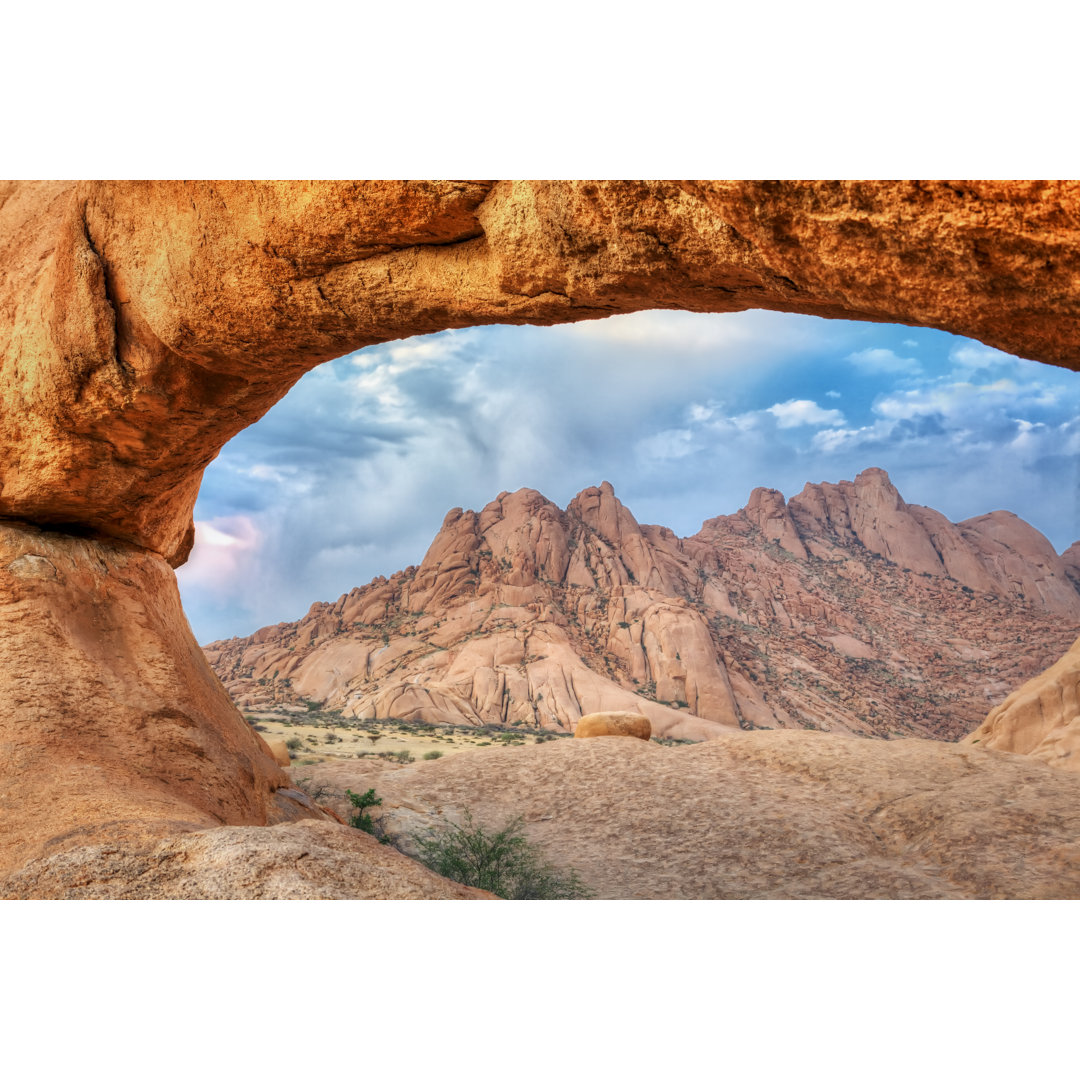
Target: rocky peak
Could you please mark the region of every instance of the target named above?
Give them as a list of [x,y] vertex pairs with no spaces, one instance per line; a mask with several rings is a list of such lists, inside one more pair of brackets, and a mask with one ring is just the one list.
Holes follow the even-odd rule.
[[1080,541],[1074,543],[1060,555],[1061,562],[1069,579],[1080,592]]
[[958,528],[983,565],[998,584],[1001,591],[1069,618],[1080,618],[1080,596],[1070,577],[1069,566],[1056,552],[1046,537],[1028,523],[1009,511],[996,511],[958,523]]
[[573,499],[568,507],[568,513],[574,516],[614,547],[621,547],[627,538],[641,535],[640,528],[635,518],[616,496],[611,484],[605,480],[599,487],[590,487],[583,490]]
[[353,590],[333,604],[314,604],[306,618],[214,647],[212,660],[244,707],[315,700],[350,716],[573,729],[579,716],[593,711],[637,710],[648,716],[656,733],[702,739],[725,727],[817,727],[872,736],[910,734],[952,739],[977,726],[991,704],[1065,651],[1080,629],[1080,598],[1066,570],[1080,574],[1080,547],[1060,560],[1042,535],[1013,515],[998,512],[955,525],[932,509],[906,504],[884,470],[872,469],[839,484],[810,484],[789,502],[775,489],[757,488],[739,513],[711,519],[696,536],[680,540],[667,528],[639,525],[608,483],[582,490],[564,511],[533,489],[504,492],[480,511],[451,510],[420,566]]
[[778,490],[758,487],[754,489],[746,506],[740,513],[748,521],[767,539],[775,541],[784,549],[802,560],[809,558],[783,496]]

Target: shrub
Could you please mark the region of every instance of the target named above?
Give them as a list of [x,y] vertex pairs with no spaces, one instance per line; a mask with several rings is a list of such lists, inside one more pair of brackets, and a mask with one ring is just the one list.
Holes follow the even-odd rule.
[[374,836],[375,829],[373,819],[365,811],[371,807],[381,805],[382,801],[376,794],[373,788],[360,795],[346,788],[346,794],[353,807],[357,809],[359,813],[349,818],[349,825]]
[[315,802],[320,802],[330,798],[337,797],[340,793],[334,790],[332,786],[324,782],[317,781],[311,776],[295,777],[292,785],[306,794]]
[[285,744],[287,749],[291,751],[297,751],[303,748],[304,745],[302,740],[298,736],[293,736],[288,739]]
[[431,830],[425,835],[413,834],[411,838],[418,852],[419,861],[438,874],[463,884],[487,890],[505,899],[525,900],[586,899],[594,895],[580,880],[576,871],[559,869],[547,863],[538,849],[524,837],[522,818],[513,819],[496,832],[490,834],[474,822],[471,813],[466,810],[464,826],[449,821],[440,830]]
[[440,758],[443,756],[443,752],[438,750],[431,750],[423,755],[423,760],[435,760]]

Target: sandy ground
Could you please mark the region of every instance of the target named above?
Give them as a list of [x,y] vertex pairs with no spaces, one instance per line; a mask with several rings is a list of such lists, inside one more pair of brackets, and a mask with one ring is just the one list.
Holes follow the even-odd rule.
[[323,713],[302,714],[257,713],[245,714],[264,738],[286,740],[299,738],[304,746],[290,749],[294,762],[312,764],[330,761],[373,758],[387,761],[387,755],[410,753],[416,761],[428,754],[450,756],[494,745],[535,745],[538,739],[531,734],[518,737],[512,733],[406,724],[396,721],[354,721]]
[[671,747],[626,738],[566,739],[540,745],[492,746],[407,765],[375,758],[330,761],[290,770],[298,783],[319,790],[318,797],[343,815],[350,811],[343,791],[376,789],[389,830],[407,835],[470,812],[486,827],[499,827],[512,817],[522,816],[526,834],[558,866],[575,868],[598,898],[731,899],[768,898],[1080,898],[1080,778],[1016,755],[918,740],[878,741],[807,732],[740,732],[704,743]]

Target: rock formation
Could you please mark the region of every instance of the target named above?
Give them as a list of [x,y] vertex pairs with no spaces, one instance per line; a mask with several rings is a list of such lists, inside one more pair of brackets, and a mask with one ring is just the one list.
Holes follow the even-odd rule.
[[32,860],[0,882],[0,899],[341,899],[496,899],[492,894],[449,881],[357,830],[327,822],[305,820],[264,828],[231,826],[196,831],[176,830],[158,839],[125,838],[124,844],[85,842],[79,846]]
[[1067,576],[1067,567],[1041,534],[1011,514],[1000,511],[953,525],[934,510],[906,504],[883,469],[867,469],[852,482],[810,484],[787,504],[780,492],[756,489],[741,512],[708,520],[696,536],[680,540],[667,528],[639,525],[608,484],[582,491],[564,511],[531,489],[502,494],[480,512],[452,509],[421,564],[312,608],[304,618],[206,647],[207,656],[235,699],[245,710],[302,708],[309,700],[352,717],[574,730],[585,713],[616,710],[644,713],[656,735],[699,740],[733,727],[803,727],[890,738],[905,734],[955,740],[969,731],[1011,690],[1058,657],[1080,633],[1080,595]]
[[651,737],[651,726],[647,718],[640,714],[625,712],[588,713],[580,719],[575,729],[575,738],[626,737],[636,738],[648,742]]
[[[183,563],[193,541],[192,511],[203,469],[230,437],[262,415],[310,366],[365,345],[450,327],[490,323],[556,323],[657,307],[723,312],[753,307],[939,327],[1044,362],[1076,366],[1080,357],[1080,186],[1074,183],[686,182],[56,182],[0,184],[0,351],[3,374],[0,419],[0,518],[16,530],[6,571],[16,583],[34,582],[28,623],[9,617],[5,681],[17,691],[0,710],[0,740],[11,749],[0,766],[0,798],[8,809],[30,791],[39,806],[61,807],[54,821],[14,809],[4,844],[12,866],[46,840],[78,843],[68,826],[120,834],[153,820],[166,829],[272,821],[282,777],[268,753],[222,700],[212,705],[202,662],[167,585],[167,566]],[[153,662],[133,664],[137,643],[112,630],[113,650],[94,646],[98,627],[126,626],[135,601],[145,602]],[[85,566],[50,577],[51,551],[84,541]],[[134,559],[157,584],[147,591],[116,588]],[[103,743],[79,738],[73,715],[109,732]],[[47,530],[23,546],[25,525]],[[162,722],[166,752],[152,750]],[[87,629],[66,639],[67,622]]]
[[1080,312],[1075,283],[1080,267],[1080,186],[1074,183],[686,182],[265,182],[6,183],[0,190],[0,347],[5,365],[0,514],[33,523],[95,530],[182,562],[191,541],[191,514],[202,471],[228,438],[263,414],[305,370],[363,345],[452,327],[491,323],[557,323],[655,307],[719,312],[758,308],[939,327],[1036,360],[1076,367],[1080,360]]
[[1009,695],[1004,702],[992,710],[981,725],[964,739],[965,743],[1030,756],[1062,769],[1080,772],[1080,706],[1080,639],[1061,659]]
[[0,802],[4,827],[0,831],[0,873],[36,856],[93,841],[107,824],[110,838],[134,842],[174,831],[179,826],[207,828],[227,823],[258,825],[287,820],[304,811],[286,791],[290,783],[259,736],[244,724],[190,634],[182,612],[174,574],[160,557],[118,541],[92,540],[21,525],[0,526],[0,669],[4,677]]

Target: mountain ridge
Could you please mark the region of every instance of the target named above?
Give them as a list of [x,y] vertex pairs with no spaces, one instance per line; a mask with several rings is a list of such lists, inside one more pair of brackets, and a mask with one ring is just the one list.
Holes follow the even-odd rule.
[[245,709],[301,708],[309,700],[348,716],[571,730],[582,713],[632,708],[648,715],[656,734],[697,740],[731,728],[803,727],[877,737],[917,736],[953,740],[970,731],[1015,688],[1063,654],[1080,632],[1080,545],[1059,556],[1041,533],[1006,510],[952,523],[934,509],[906,504],[884,470],[871,468],[849,482],[808,484],[788,501],[776,490],[756,487],[740,511],[706,520],[696,535],[680,538],[663,526],[639,524],[608,483],[584,489],[563,510],[531,488],[502,493],[480,511],[452,508],[420,565],[352,590],[331,603],[316,602],[302,619],[204,647],[206,654],[238,704]]

